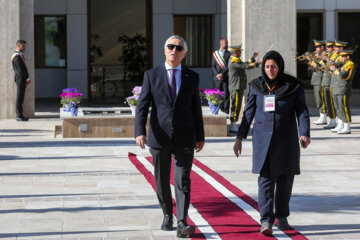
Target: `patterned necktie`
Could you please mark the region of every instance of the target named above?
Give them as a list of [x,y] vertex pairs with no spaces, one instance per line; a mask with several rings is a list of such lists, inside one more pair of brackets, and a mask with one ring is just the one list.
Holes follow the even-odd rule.
[[178,70],[173,68],[171,69],[170,70],[170,81],[169,85],[170,87],[170,91],[173,103],[175,102],[176,96],[176,84],[175,71]]

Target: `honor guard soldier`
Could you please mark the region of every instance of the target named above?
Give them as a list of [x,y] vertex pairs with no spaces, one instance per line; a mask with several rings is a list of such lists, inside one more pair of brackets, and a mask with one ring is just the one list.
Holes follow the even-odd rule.
[[307,57],[310,62],[309,63],[312,70],[313,71],[311,79],[311,85],[313,85],[315,99],[317,108],[319,109],[320,114],[320,118],[312,123],[319,125],[323,125],[327,123],[325,111],[325,105],[322,96],[322,88],[321,86],[323,74],[322,67],[320,63],[321,57],[325,47],[326,42],[324,41],[314,40],[315,48],[315,56],[311,57],[309,56]]
[[331,92],[330,84],[331,80],[331,76],[329,68],[329,65],[334,63],[335,60],[338,55],[334,50],[335,41],[328,41],[326,42],[327,52],[322,58],[321,64],[322,64],[324,68],[324,72],[321,84],[322,88],[322,95],[324,100],[325,106],[323,109],[323,113],[325,114],[327,113],[330,119],[330,121],[328,125],[324,126],[325,129],[331,129],[336,127],[336,115]]
[[245,69],[250,69],[258,67],[262,60],[256,62],[255,58],[258,56],[259,52],[255,52],[252,57],[252,58],[245,62],[241,61],[240,56],[241,58],[241,43],[240,45],[230,46],[229,50],[231,51],[231,56],[228,63],[229,75],[229,81],[230,103],[230,119],[231,123],[229,131],[232,132],[237,132],[238,130],[236,123],[238,120],[243,98],[244,92],[246,88],[247,84],[247,78],[246,74]]
[[[341,68],[334,71],[334,75],[336,76],[336,84],[337,86],[334,92],[336,98],[339,105],[339,121],[342,121],[337,128],[336,132],[339,134],[351,134],[350,124],[351,120],[350,101],[352,86],[352,82],[355,75],[355,67],[354,63],[351,59],[352,53],[353,55],[353,50],[342,50],[340,55],[344,64]],[[332,66],[333,70],[336,66]],[[334,131],[335,133],[335,127]]]
[[336,132],[340,129],[344,128],[343,127],[343,123],[341,119],[339,117],[339,104],[336,97],[335,93],[337,90],[338,85],[337,84],[337,76],[333,74],[336,70],[341,68],[343,64],[342,59],[340,55],[340,51],[347,47],[348,43],[347,42],[335,40],[334,51],[336,54],[335,58],[334,56],[334,61],[331,65],[335,66],[331,68],[330,67],[331,81],[330,86],[333,103],[335,110],[335,111],[337,118],[337,124],[335,128],[331,129],[331,131]]
[[227,64],[229,60],[231,54],[230,53],[227,49],[228,49],[228,42],[226,38],[222,38],[221,40],[220,38],[220,49],[213,52],[212,63],[211,65],[213,73],[215,86],[217,88],[224,92],[224,100],[220,106],[220,110],[228,115],[229,111],[229,98],[228,75],[228,69]]

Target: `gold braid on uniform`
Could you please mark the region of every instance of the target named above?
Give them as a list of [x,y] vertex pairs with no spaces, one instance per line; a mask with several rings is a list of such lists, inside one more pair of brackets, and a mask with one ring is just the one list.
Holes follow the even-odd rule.
[[237,57],[233,56],[231,56],[231,62],[235,62],[240,63],[241,61],[241,59]]

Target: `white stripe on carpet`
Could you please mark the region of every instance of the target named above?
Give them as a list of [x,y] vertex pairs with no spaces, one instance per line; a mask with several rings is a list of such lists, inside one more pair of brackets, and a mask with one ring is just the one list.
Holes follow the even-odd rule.
[[[189,218],[193,221],[196,226],[205,237],[205,238],[210,240],[214,239],[218,239],[220,240],[221,238],[214,230],[207,221],[206,221],[192,204],[191,203],[189,207],[188,214]],[[140,156],[136,156],[139,161],[144,165],[144,167],[154,175],[153,166],[146,158]],[[173,185],[171,184],[172,197],[173,196],[175,196],[175,191]]]

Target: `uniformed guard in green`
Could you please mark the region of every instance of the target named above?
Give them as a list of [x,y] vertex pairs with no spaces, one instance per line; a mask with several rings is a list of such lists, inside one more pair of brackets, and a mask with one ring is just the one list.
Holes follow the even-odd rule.
[[332,132],[336,132],[344,128],[344,124],[342,121],[339,117],[341,113],[338,112],[340,111],[339,106],[338,100],[336,97],[335,92],[337,92],[337,86],[338,88],[337,81],[337,76],[333,74],[336,70],[341,68],[344,64],[340,55],[340,52],[346,48],[348,44],[347,42],[335,40],[335,43],[334,50],[336,54],[334,58],[334,62],[330,64],[330,65],[334,66],[330,69],[332,69],[332,71],[330,71],[331,76],[331,80],[330,87],[334,106],[336,115],[337,117],[337,123],[336,127],[331,129]]
[[[352,82],[355,75],[355,64],[351,59],[352,53],[353,55],[353,50],[341,50],[340,55],[344,64],[341,68],[334,71],[334,75],[336,76],[336,84],[337,86],[334,92],[336,98],[339,105],[339,118],[343,123],[343,128],[337,130],[337,134],[351,134],[350,124],[351,120],[350,101],[351,94],[352,88]],[[333,71],[335,67],[332,67]]]
[[322,89],[321,85],[323,76],[323,67],[320,62],[322,60],[321,58],[324,51],[326,42],[324,41],[314,40],[315,48],[315,53],[313,57],[309,56],[307,57],[309,61],[309,64],[313,72],[312,74],[311,81],[311,85],[313,86],[316,105],[319,110],[320,115],[319,119],[313,122],[315,124],[319,125],[323,125],[327,123],[326,116],[326,111],[325,107],[324,100],[322,97]]
[[247,78],[246,74],[245,69],[249,69],[258,67],[261,62],[260,59],[257,63],[255,59],[258,56],[259,52],[255,52],[252,57],[252,58],[245,62],[241,61],[240,56],[241,58],[241,45],[230,46],[229,50],[231,51],[231,56],[228,63],[229,75],[230,106],[230,119],[231,123],[230,128],[230,132],[237,132],[238,130],[236,123],[238,120],[243,98],[244,92],[246,88],[247,84]]
[[330,81],[331,83],[331,76],[329,68],[329,65],[334,63],[335,60],[338,54],[334,51],[334,47],[335,43],[334,41],[326,41],[327,50],[326,54],[322,56],[322,61],[319,62],[323,66],[324,72],[321,84],[322,88],[322,99],[324,99],[324,102],[325,106],[323,109],[323,113],[328,115],[330,119],[330,121],[328,125],[324,126],[325,129],[331,129],[336,127],[336,115],[334,106],[331,94]]

